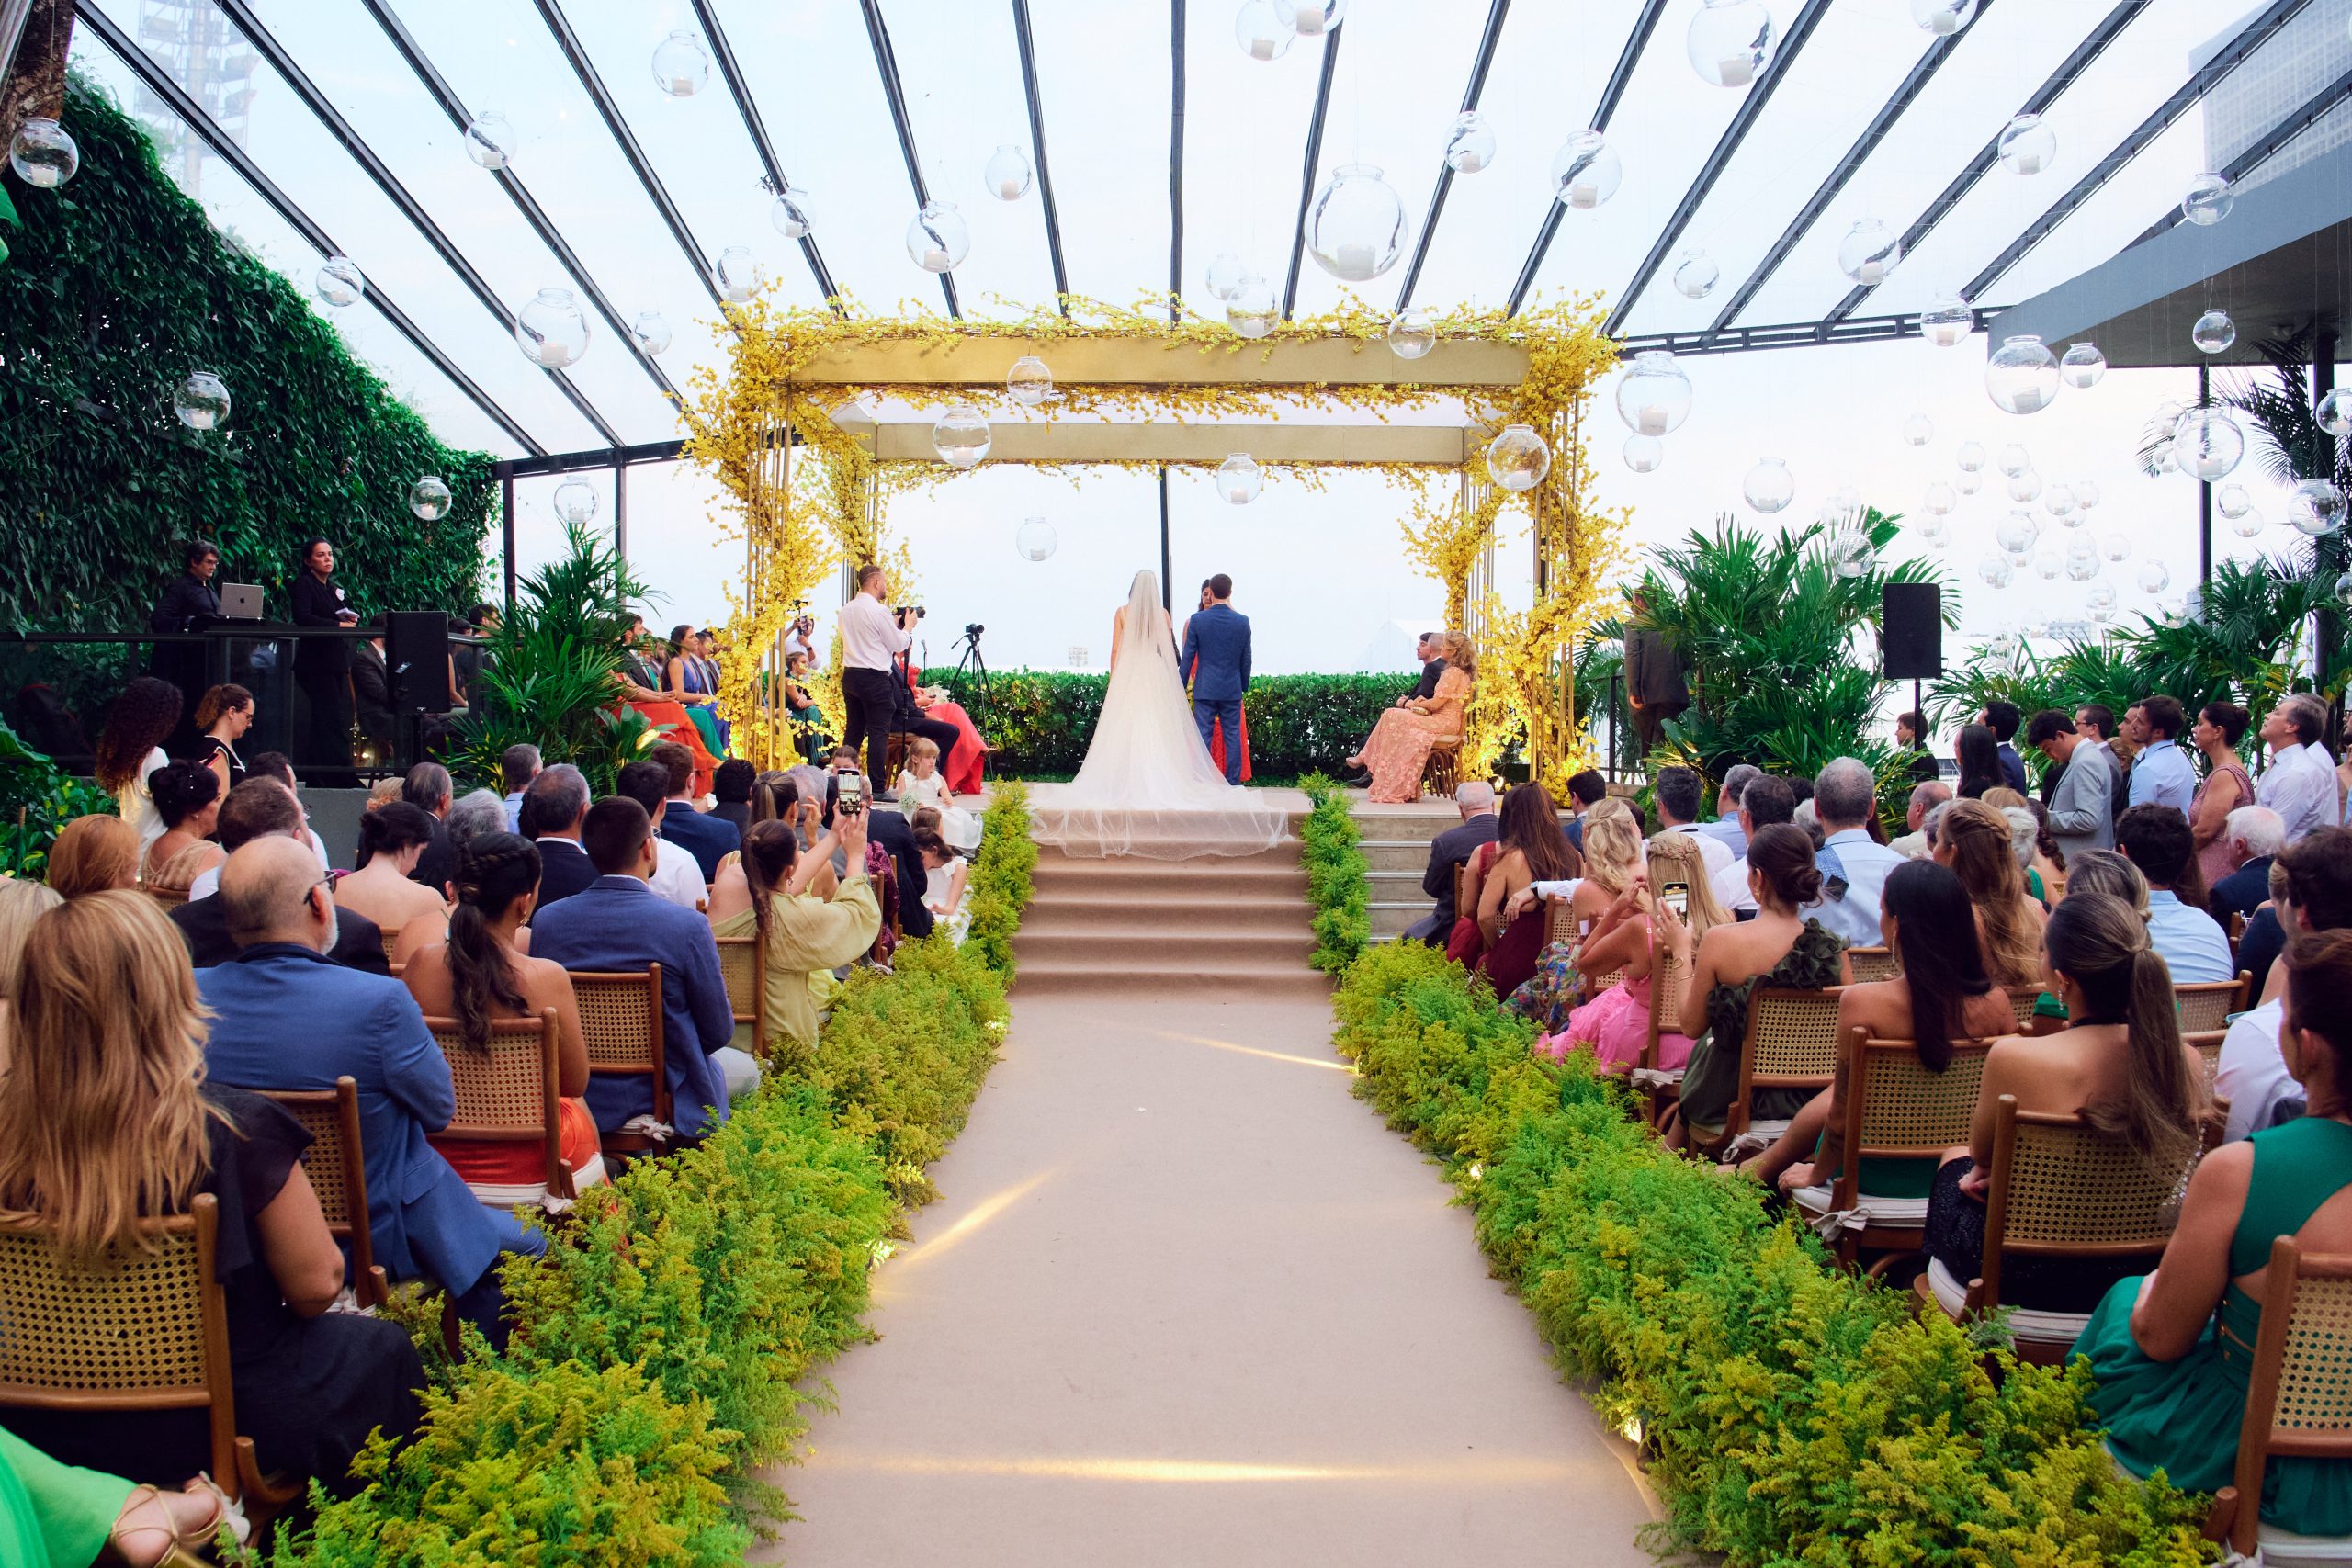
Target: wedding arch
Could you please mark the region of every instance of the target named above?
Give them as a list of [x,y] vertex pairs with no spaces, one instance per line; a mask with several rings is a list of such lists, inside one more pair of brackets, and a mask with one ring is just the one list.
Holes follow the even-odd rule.
[[[1313,481],[1326,468],[1378,470],[1411,490],[1405,538],[1410,557],[1445,587],[1447,620],[1474,637],[1483,671],[1468,719],[1464,769],[1484,773],[1521,734],[1534,774],[1556,785],[1589,761],[1571,671],[1576,640],[1611,607],[1626,516],[1594,505],[1585,423],[1593,387],[1618,358],[1597,301],[1581,299],[1515,316],[1466,310],[1430,318],[1428,345],[1409,359],[1388,342],[1388,319],[1360,305],[1271,326],[1257,338],[1151,299],[1130,310],[1066,296],[1059,310],[1001,322],[862,315],[844,300],[837,310],[777,310],[764,298],[726,307],[729,355],[725,373],[704,371],[684,400],[685,457],[708,468],[730,500],[745,549],[744,580],[723,640],[721,701],[744,752],[763,767],[788,761],[789,726],[776,704],[784,639],[795,610],[841,561],[892,560],[885,532],[890,497],[978,466],[947,459],[934,442],[935,402],[968,405],[989,419],[984,464],[1215,469],[1230,453],[1247,450],[1261,469]],[[1536,592],[1525,613],[1506,609],[1495,587],[1496,529],[1507,507],[1525,512]],[[1549,471],[1523,492],[1503,490],[1488,473],[1487,445],[1509,425],[1529,425],[1549,449]],[[1033,359],[1050,376],[1051,398],[1033,405],[1035,370],[1016,398],[1007,374]],[[1371,423],[1279,422],[1298,412],[1360,414]],[[1393,424],[1389,416],[1416,410],[1456,416],[1442,423]],[[873,412],[873,400],[922,412]]]

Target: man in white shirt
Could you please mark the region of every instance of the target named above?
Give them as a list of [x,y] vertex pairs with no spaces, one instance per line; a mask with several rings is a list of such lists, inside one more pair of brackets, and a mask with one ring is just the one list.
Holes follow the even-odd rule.
[[1654,779],[1654,802],[1662,830],[1690,835],[1698,840],[1704,867],[1711,880],[1729,866],[1735,857],[1727,842],[1702,830],[1698,823],[1702,789],[1699,774],[1689,767],[1668,766],[1658,769]]
[[[1871,839],[1866,826],[1876,809],[1875,778],[1870,767],[1854,758],[1837,758],[1816,774],[1813,804],[1826,840],[1816,860],[1826,878],[1823,899],[1799,911],[1852,945],[1875,946],[1881,942],[1880,905],[1885,876],[1905,860],[1896,851]],[[1843,881],[1842,896],[1835,888],[1838,881]]]
[[[1752,840],[1755,834],[1767,826],[1788,823],[1792,818],[1795,802],[1792,789],[1784,780],[1759,773],[1743,788],[1739,811],[1744,840]],[[1749,882],[1749,866],[1744,853],[1711,880],[1717,903],[1735,915],[1758,908]]]
[[502,782],[505,791],[503,801],[507,831],[519,833],[519,814],[525,790],[542,770],[542,758],[538,747],[526,743],[518,743],[505,749],[501,757]]
[[1925,830],[1926,818],[1935,807],[1953,798],[1951,786],[1939,780],[1928,780],[1916,784],[1910,795],[1906,811],[1906,833],[1894,840],[1889,847],[1905,859],[1927,859],[1930,853]]
[[2186,818],[2191,807],[2197,785],[2196,771],[2176,741],[2185,716],[2178,701],[2161,693],[2148,697],[2128,708],[2123,724],[2123,736],[2138,749],[2129,775],[2127,807],[2152,805],[2173,807]]
[[1717,819],[1699,825],[1699,832],[1724,841],[1735,860],[1744,856],[1748,835],[1741,825],[1739,810],[1744,792],[1749,782],[1763,775],[1762,770],[1750,763],[1737,763],[1726,772],[1719,788]]
[[634,800],[645,809],[655,829],[656,866],[646,881],[657,896],[685,909],[700,911],[706,908],[707,889],[693,852],[683,845],[659,837],[658,830],[666,808],[670,771],[660,761],[642,760],[625,765],[616,777],[616,794]]
[[[2278,995],[2284,985],[2285,964],[2274,965],[2264,1001],[2229,1026],[2212,1086],[2214,1095],[2230,1103],[2226,1137],[2234,1140],[2272,1125],[2283,1102],[2301,1098],[2301,1089],[2286,1071],[2279,1046],[2281,1004]],[[2290,945],[2301,933],[2352,928],[2352,829],[2324,827],[2280,852],[2275,869],[2283,869],[2286,889],[2274,907]]]
[[2256,803],[2278,812],[2285,828],[2286,843],[2292,845],[2320,827],[2337,824],[2335,761],[2319,743],[2326,719],[2325,703],[2311,694],[2296,693],[2282,699],[2262,720],[2259,736],[2272,750],[2272,762],[2256,785]]
[[[911,647],[912,637],[903,617],[895,615],[883,603],[889,588],[882,568],[868,564],[859,570],[856,592],[843,607],[838,618],[838,633],[842,657],[842,684],[845,709],[843,744],[854,750],[863,744],[867,758],[867,776],[877,784],[887,779],[888,747],[896,707],[893,659]],[[885,791],[876,799],[895,798]]]
[[2232,979],[2235,971],[2226,935],[2207,911],[2183,903],[2172,890],[2195,848],[2186,817],[2169,807],[2144,805],[2129,807],[2116,824],[2117,848],[2139,869],[2149,886],[2147,925],[2153,948],[2165,961],[2176,984],[2209,983]]

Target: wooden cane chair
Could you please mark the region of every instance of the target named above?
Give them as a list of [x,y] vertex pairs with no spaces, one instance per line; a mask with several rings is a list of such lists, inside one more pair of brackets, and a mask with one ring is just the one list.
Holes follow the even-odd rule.
[[[1566,943],[1573,947],[1581,939],[1571,899],[1554,895],[1546,897],[1546,927],[1545,939],[1547,945]],[[1600,975],[1578,975],[1578,1001],[1591,1000],[1620,982],[1624,976],[1621,968]]]
[[215,1196],[198,1192],[186,1215],[148,1222],[153,1252],[128,1251],[102,1271],[69,1271],[61,1266],[51,1228],[35,1216],[0,1219],[0,1406],[23,1409],[138,1412],[199,1408],[208,1416],[210,1474],[258,1526],[297,1499],[302,1489],[262,1475],[251,1438],[237,1435],[224,1292],[216,1274],[218,1213]]
[[765,1042],[765,983],[764,941],[755,931],[752,936],[717,939],[719,966],[737,1025],[751,1025],[753,1056],[763,1056]]
[[1895,978],[1900,973],[1897,962],[1890,951],[1883,947],[1847,948],[1843,955],[1845,983],[1849,984],[1883,982]]
[[[2042,1019],[2036,1011],[2041,992],[2039,987],[2029,986],[2009,988],[2007,992],[2019,1032],[2029,1034],[2050,1032],[2065,1026],[2064,1019]],[[2043,1029],[2044,1024],[2052,1025],[2052,1029]]]
[[1459,750],[1461,741],[1457,739],[1450,744],[1442,743],[1431,750],[1424,762],[1420,782],[1421,793],[1451,798],[1458,784]]
[[339,1077],[333,1090],[258,1092],[293,1115],[311,1135],[312,1142],[300,1159],[332,1236],[348,1251],[353,1295],[361,1307],[381,1307],[390,1298],[386,1269],[374,1262],[356,1080],[347,1075]]
[[2205,1533],[2210,1540],[2223,1540],[2243,1558],[2278,1564],[2352,1561],[2352,1540],[2320,1540],[2259,1524],[2259,1503],[2267,1461],[2274,1456],[2352,1461],[2352,1256],[2305,1255],[2291,1236],[2275,1237],[2265,1279],[2264,1303],[2236,1454],[2234,1483],[2217,1493]]
[[571,977],[592,1073],[612,1077],[648,1077],[651,1081],[652,1111],[601,1136],[603,1152],[607,1155],[633,1155],[660,1151],[673,1134],[673,1098],[667,1069],[661,965],[653,963],[642,973],[574,972]]
[[[1475,911],[1466,907],[1465,899],[1469,868],[1466,860],[1453,865],[1452,878],[1453,907],[1456,919],[1474,915]],[[1443,935],[1450,941],[1452,933],[1450,928]]]
[[379,941],[384,956],[389,964],[394,959],[400,933],[397,930],[386,929],[379,929]]
[[1651,925],[1650,963],[1652,998],[1647,1032],[1641,1064],[1632,1076],[1636,1089],[1647,1090],[1649,1118],[1654,1126],[1661,1121],[1668,1108],[1677,1102],[1683,1067],[1663,1067],[1660,1058],[1661,1036],[1679,1033],[1679,1015],[1690,976],[1688,968],[1676,960],[1671,950],[1661,940],[1655,921]]
[[2245,1010],[2251,987],[2251,973],[2242,971],[2231,981],[2177,984],[2174,988],[2181,1032],[2185,1033],[2199,1033],[2226,1028],[2230,1016]]
[[[1740,1043],[1738,1087],[1720,1133],[1707,1145],[1707,1152],[1721,1157],[1734,1149],[1766,1148],[1788,1128],[1786,1119],[1756,1119],[1753,1109],[1758,1090],[1775,1089],[1820,1089],[1833,1083],[1838,1042],[1837,1018],[1842,986],[1815,990],[1758,987],[1751,992],[1745,1032]],[[1702,1134],[1693,1127],[1690,1144],[1697,1149]]]
[[2222,1047],[2227,1032],[2226,1028],[2215,1028],[2211,1030],[2183,1032],[2183,1042],[2198,1051],[2204,1063],[2209,1091],[2218,1069]]
[[[2002,1304],[2001,1287],[2006,1260],[2030,1258],[2157,1261],[2170,1238],[2176,1203],[2189,1169],[2154,1172],[2122,1141],[2099,1133],[2082,1116],[2020,1111],[2013,1096],[2002,1095],[1996,1103],[1983,1253],[1977,1278],[1962,1283],[1935,1261],[1914,1287],[1957,1322],[1991,1317]],[[2012,1308],[2007,1320],[2018,1359],[2034,1364],[2061,1365],[2090,1314]]]
[[142,888],[155,902],[161,910],[166,915],[188,902],[187,889],[165,889],[142,885]]
[[530,1205],[556,1213],[570,1206],[581,1188],[601,1184],[606,1177],[600,1156],[577,1173],[562,1156],[558,1105],[560,1091],[556,1010],[549,1007],[535,1018],[490,1020],[484,1050],[468,1047],[458,1019],[428,1017],[425,1021],[448,1065],[455,1092],[456,1113],[435,1139],[534,1145],[544,1154],[542,1179],[525,1183],[467,1182],[469,1190],[486,1206],[502,1209]]
[[1860,1162],[1864,1157],[1917,1159],[1931,1168],[1947,1149],[1968,1143],[1990,1041],[1952,1041],[1951,1057],[1940,1072],[1923,1064],[1913,1041],[1877,1039],[1857,1025],[1846,1031],[1839,1051],[1848,1074],[1842,1103],[1840,1170],[1833,1181],[1798,1190],[1792,1201],[1849,1267],[1865,1252],[1880,1254],[1872,1273],[1923,1247],[1927,1200],[1865,1195],[1860,1190]]

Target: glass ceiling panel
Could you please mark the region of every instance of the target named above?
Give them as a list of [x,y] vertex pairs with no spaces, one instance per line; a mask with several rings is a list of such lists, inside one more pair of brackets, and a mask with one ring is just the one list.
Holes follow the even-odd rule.
[[[1169,274],[1170,228],[1169,186],[1171,65],[1165,7],[1106,7],[1093,0],[1032,0],[1031,12],[1043,112],[1072,291],[1115,304],[1132,304],[1142,291],[1165,289]],[[1187,225],[1185,286],[1197,292],[1215,246]],[[1231,44],[1231,17],[1196,9],[1188,16],[1193,30],[1215,28]],[[1197,85],[1188,93],[1188,112],[1198,98]],[[1196,174],[1188,158],[1187,185]]]
[[[983,170],[1000,144],[1011,143],[1026,160],[1034,157],[1016,37],[1009,4],[976,7],[962,0],[884,0],[882,6],[916,143],[932,196],[956,204],[971,231],[970,254],[954,273],[962,312],[970,319],[1016,317],[1053,304],[1054,280],[1041,193],[1034,176],[1026,193],[1008,203],[984,186]],[[1059,151],[1048,123],[1047,158],[1057,173]],[[913,271],[901,248],[898,269],[913,280]],[[890,216],[881,209],[866,215],[876,221]],[[1081,128],[1070,127],[1070,141],[1081,140]]]
[[[1359,0],[1349,7],[1326,125],[1317,185],[1342,164],[1363,162],[1379,166],[1404,203],[1408,222],[1402,255],[1394,271],[1352,289],[1385,311],[1393,305],[1428,213],[1452,120],[1458,112],[1484,29],[1486,11],[1476,4],[1437,8],[1406,0]],[[1348,288],[1307,258],[1303,258],[1297,314],[1309,315],[1336,307]]]
[[[602,442],[545,374],[521,359],[509,336],[462,288],[430,248],[270,69],[259,61],[213,50],[173,50],[169,39],[150,39],[145,46],[199,102],[244,111],[226,123],[242,143],[255,149],[255,162],[347,254],[373,258],[363,265],[421,329],[549,450]],[[76,31],[74,62],[114,89],[121,101],[150,124],[163,124],[186,148],[168,162],[184,188],[209,205],[213,180],[232,178],[234,172],[194,137],[176,138],[177,123],[88,28]],[[281,270],[308,292],[315,265],[295,255]],[[233,64],[238,79],[224,85],[218,73],[224,59]],[[119,22],[128,7],[117,0],[107,14]]]
[[[1230,251],[1270,283],[1278,304],[1284,294],[1296,219],[1305,148],[1327,39],[1296,39],[1279,59],[1261,62],[1243,52],[1236,39],[1233,16],[1223,6],[1187,7],[1183,293],[1187,307],[1222,320],[1225,306],[1206,290],[1206,271],[1216,255]],[[1166,276],[1165,261],[1148,276],[1157,283]],[[1316,267],[1302,256],[1302,274]]]
[[[836,286],[872,312],[891,313],[901,302],[944,315],[945,301],[936,280],[910,263],[901,236],[917,209],[860,7],[850,0],[785,5],[770,0],[737,0],[716,6],[783,166],[794,185],[808,192],[813,231]],[[732,225],[741,234],[725,243],[749,244],[775,268],[787,243],[767,223],[765,194],[753,189],[739,197],[751,205]],[[658,99],[646,62],[662,31],[650,21],[638,30],[628,69]],[[686,106],[711,95],[732,114],[715,73],[711,87]],[[792,264],[804,286],[808,272],[793,246]],[[686,7],[667,0],[656,10],[684,13]],[[687,158],[700,156],[691,142],[678,150]],[[691,17],[667,26],[692,27]],[[652,146],[646,124],[638,130]]]

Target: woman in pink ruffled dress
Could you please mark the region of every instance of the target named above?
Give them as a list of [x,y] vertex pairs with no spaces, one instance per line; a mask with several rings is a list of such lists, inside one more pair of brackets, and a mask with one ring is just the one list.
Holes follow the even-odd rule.
[[[1688,922],[1696,932],[1732,919],[1714,899],[1696,838],[1668,831],[1648,840],[1646,864],[1595,923],[1577,956],[1580,973],[1601,974],[1623,968],[1621,981],[1571,1013],[1566,1030],[1537,1043],[1556,1061],[1577,1047],[1592,1051],[1602,1071],[1623,1074],[1644,1065],[1652,1015],[1651,925],[1657,894],[1679,884],[1688,894]],[[1691,1039],[1677,1031],[1661,1031],[1656,1067],[1668,1071],[1683,1066],[1691,1049]]]

